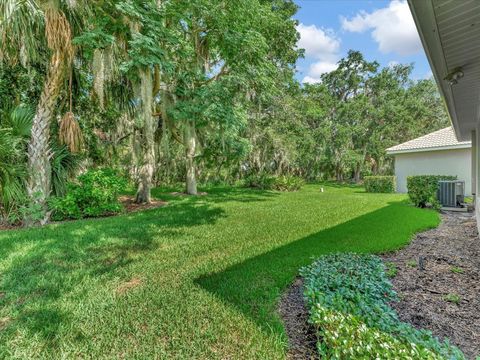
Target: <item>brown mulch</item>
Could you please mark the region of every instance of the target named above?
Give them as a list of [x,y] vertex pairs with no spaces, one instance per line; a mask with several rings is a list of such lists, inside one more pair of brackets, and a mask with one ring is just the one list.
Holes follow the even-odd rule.
[[[146,210],[158,208],[167,205],[168,203],[164,201],[160,200],[152,199],[150,203],[146,203],[140,204],[135,203],[135,196],[128,196],[120,196],[119,199],[124,208],[120,214],[108,214],[97,218],[102,218],[115,216],[127,213],[133,213]],[[0,231],[17,229],[24,228],[22,224],[13,225],[5,224],[0,224]],[[61,223],[75,221],[79,220],[65,220],[54,222],[57,223]]]
[[[462,350],[469,359],[473,359],[480,354],[480,245],[475,218],[472,213],[462,213],[446,212],[442,215],[442,223],[438,228],[418,234],[409,246],[397,252],[383,256],[385,263],[393,262],[398,270],[397,274],[392,280],[395,290],[401,298],[400,302],[392,304],[402,321],[410,323],[415,327],[427,329],[440,338],[448,338],[450,342]],[[419,269],[422,263],[424,270]]]
[[287,358],[293,360],[318,359],[318,354],[316,350],[316,339],[315,332],[312,325],[308,323],[309,314],[304,301],[303,292],[303,280],[298,277],[283,295],[278,306],[278,310],[283,320],[286,332],[288,337],[289,347]]
[[129,213],[140,211],[157,208],[160,207],[167,205],[167,202],[159,200],[152,199],[150,203],[140,204],[135,203],[135,197],[133,196],[122,196],[118,198],[124,207],[124,212]]
[[[185,192],[171,192],[170,195],[175,196],[193,196]],[[193,195],[196,196],[205,196],[209,194],[206,192],[198,192],[197,195]]]
[[[474,214],[446,212],[441,214],[442,222],[438,228],[418,234],[409,246],[399,251],[382,256],[386,263],[394,263],[398,272],[392,280],[394,288],[401,300],[391,304],[403,322],[407,322],[418,328],[430,330],[434,335],[442,339],[446,338],[464,352],[468,359],[476,359],[480,354],[480,241]],[[284,323],[289,343],[288,359],[317,359],[316,339],[313,327],[308,322],[309,314],[304,302],[302,281],[299,277],[287,290],[281,298],[278,309]],[[460,301],[448,301],[448,296],[457,295]],[[419,269],[421,263],[423,270]]]
[[19,226],[5,224],[0,224],[0,230],[11,230],[21,227]]

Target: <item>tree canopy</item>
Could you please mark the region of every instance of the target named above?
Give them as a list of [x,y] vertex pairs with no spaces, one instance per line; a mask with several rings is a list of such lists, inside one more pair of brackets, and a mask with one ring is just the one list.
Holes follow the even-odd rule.
[[[334,71],[324,74],[319,84],[300,84],[296,77],[296,61],[304,52],[296,47],[299,37],[294,18],[298,7],[290,0],[184,0],[58,1],[4,1],[0,3],[0,202],[2,221],[21,216],[31,223],[48,221],[48,198],[65,192],[67,182],[86,169],[94,167],[116,168],[137,187],[137,202],[150,202],[150,189],[155,185],[184,183],[187,194],[197,194],[197,183],[220,182],[233,183],[254,173],[300,176],[308,180],[330,179],[360,181],[364,175],[392,173],[392,160],[384,151],[390,146],[446,126],[449,122],[433,79],[411,80],[412,64],[381,67],[378,62],[365,59],[361,52],[351,50]],[[18,133],[12,119],[19,119],[27,130]]]

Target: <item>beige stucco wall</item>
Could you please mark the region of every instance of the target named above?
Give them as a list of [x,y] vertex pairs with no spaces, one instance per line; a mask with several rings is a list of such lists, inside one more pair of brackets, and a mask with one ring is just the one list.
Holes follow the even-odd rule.
[[466,195],[471,195],[472,191],[471,160],[471,148],[463,149],[447,150],[407,153],[395,155],[395,174],[397,178],[397,191],[403,193],[407,192],[407,176],[416,175],[453,175],[457,176],[459,180],[465,181],[465,191]]

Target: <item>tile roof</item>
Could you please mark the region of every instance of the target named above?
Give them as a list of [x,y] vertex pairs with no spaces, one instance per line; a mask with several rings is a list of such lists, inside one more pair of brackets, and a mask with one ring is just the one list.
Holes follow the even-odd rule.
[[442,129],[423,136],[406,142],[389,148],[386,150],[388,154],[394,154],[410,152],[415,152],[461,148],[467,148],[471,147],[471,142],[467,141],[459,142],[452,127],[448,127],[443,129]]

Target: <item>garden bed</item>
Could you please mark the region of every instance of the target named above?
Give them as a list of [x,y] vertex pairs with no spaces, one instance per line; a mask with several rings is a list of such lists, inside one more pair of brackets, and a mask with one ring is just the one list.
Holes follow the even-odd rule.
[[318,359],[318,354],[316,348],[316,340],[315,330],[312,325],[308,323],[309,313],[305,303],[303,292],[304,291],[303,280],[298,277],[283,295],[279,304],[278,310],[283,320],[285,328],[289,341],[288,359],[296,360],[311,359]]
[[[447,339],[461,350],[468,359],[476,359],[480,354],[480,300],[478,296],[480,292],[480,242],[473,214],[444,212],[442,216],[442,223],[438,228],[418,234],[408,247],[382,257],[387,266],[387,272],[392,278],[393,288],[401,301],[389,303],[391,307],[396,311],[400,320],[413,326],[417,329],[426,329],[441,340]],[[288,359],[309,359],[318,358],[316,347],[315,330],[308,322],[309,312],[303,296],[304,288],[304,279],[298,278],[287,290],[281,299],[279,306],[279,312],[283,320],[289,341]],[[419,269],[421,262],[423,270]]]
[[[116,216],[128,213],[133,213],[137,212],[161,207],[167,205],[167,202],[160,200],[152,199],[150,203],[136,204],[134,196],[127,195],[119,196],[119,202],[123,205],[123,210],[119,213],[113,213],[98,217],[98,218],[102,218]],[[18,229],[23,228],[23,225],[10,225],[0,224],[0,231]],[[64,220],[62,221],[54,221],[55,223],[70,222],[79,220]]]
[[135,197],[133,196],[121,196],[119,199],[124,208],[123,213],[130,213],[140,211],[157,208],[160,207],[167,205],[167,202],[161,200],[153,199],[152,199],[150,203],[146,203],[140,204],[135,203]]
[[[440,338],[446,337],[463,351],[468,358],[473,359],[480,354],[480,242],[473,214],[457,213],[442,213],[442,225],[437,228],[417,235],[414,241],[407,247],[395,253],[386,255],[383,258],[395,275],[392,280],[395,290],[402,301],[392,304],[402,321],[408,322],[418,328],[427,329]],[[424,270],[419,269],[419,256],[424,259]]]

